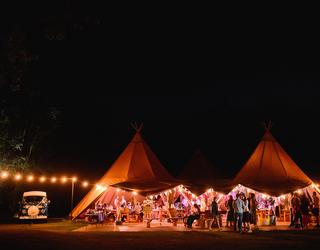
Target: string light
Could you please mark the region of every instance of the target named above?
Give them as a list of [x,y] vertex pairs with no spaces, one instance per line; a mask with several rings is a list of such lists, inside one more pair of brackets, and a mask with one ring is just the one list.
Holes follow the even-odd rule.
[[[60,180],[60,182],[64,184],[65,183],[69,180],[71,180],[73,183],[78,182],[78,178],[76,176],[70,177],[68,177],[64,176],[59,179],[54,177],[55,176],[48,178],[45,176],[34,176],[33,174],[29,173],[30,174],[24,177],[21,173],[16,173],[11,175],[10,172],[6,171],[0,171],[0,180],[3,179],[7,179],[11,176],[12,176],[12,180],[17,182],[23,180],[21,179],[25,179],[26,182],[30,183],[37,179],[40,183],[43,183],[47,181],[47,180],[52,183],[56,183]],[[82,187],[86,187],[90,185],[90,183],[86,181],[82,182]],[[102,190],[106,190],[108,188],[103,186],[102,186],[98,187]],[[119,189],[116,191],[120,191]]]
[[29,182],[32,182],[34,179],[33,175],[29,175],[27,178],[28,183]]
[[137,195],[137,192],[133,191],[132,193],[134,196]]
[[45,182],[46,181],[46,177],[42,176],[43,177],[39,177],[41,178],[39,179],[41,183]]
[[16,174],[14,178],[17,182],[18,181],[22,179],[22,176],[20,174]]
[[6,172],[2,172],[1,177],[3,179],[4,179],[8,178],[9,174]]

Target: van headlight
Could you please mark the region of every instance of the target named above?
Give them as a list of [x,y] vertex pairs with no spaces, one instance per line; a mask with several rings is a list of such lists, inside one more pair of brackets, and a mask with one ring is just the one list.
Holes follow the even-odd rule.
[[27,210],[26,209],[22,209],[22,214],[26,214],[27,212]]
[[40,210],[41,214],[45,214],[45,209],[42,209]]

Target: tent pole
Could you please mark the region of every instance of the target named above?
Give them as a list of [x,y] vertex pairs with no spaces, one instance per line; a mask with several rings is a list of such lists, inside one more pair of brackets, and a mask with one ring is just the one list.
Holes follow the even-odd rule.
[[71,211],[72,213],[73,207],[74,193],[74,179],[72,179],[71,186],[71,199],[70,203]]

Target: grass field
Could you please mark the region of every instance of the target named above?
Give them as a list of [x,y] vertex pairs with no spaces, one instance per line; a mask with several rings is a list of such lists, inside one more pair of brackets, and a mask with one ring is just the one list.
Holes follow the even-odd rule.
[[208,249],[257,249],[261,250],[268,249],[320,249],[320,231],[260,231],[253,234],[240,234],[232,232],[185,231],[180,232],[176,231],[128,232],[74,232],[73,230],[81,227],[85,224],[73,223],[66,221],[44,224],[22,225],[16,224],[4,225],[0,225],[0,249],[53,249],[57,250],[72,249],[123,249]]

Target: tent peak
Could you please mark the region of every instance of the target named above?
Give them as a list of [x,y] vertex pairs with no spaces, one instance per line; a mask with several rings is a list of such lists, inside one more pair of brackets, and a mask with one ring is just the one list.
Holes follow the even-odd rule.
[[138,134],[142,129],[143,125],[143,124],[142,122],[139,126],[137,122],[132,122],[131,125],[135,130]]
[[270,119],[267,123],[266,120],[264,123],[263,121],[263,126],[265,130],[265,131],[269,131],[269,133],[271,129],[274,125],[274,124]]

